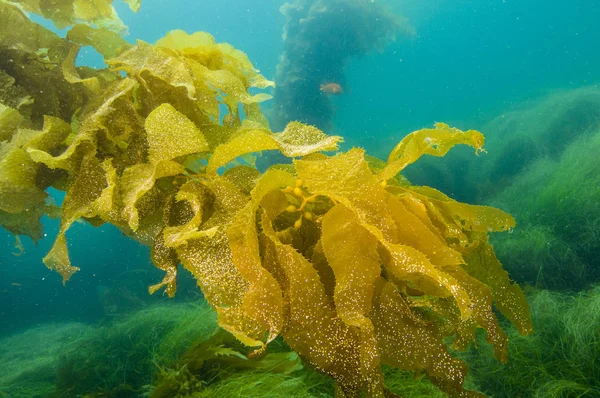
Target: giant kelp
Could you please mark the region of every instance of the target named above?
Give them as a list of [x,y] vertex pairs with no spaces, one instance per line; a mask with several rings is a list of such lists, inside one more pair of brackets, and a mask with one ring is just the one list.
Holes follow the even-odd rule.
[[[216,310],[219,325],[252,350],[250,357],[265,356],[269,344],[279,336],[310,365],[335,379],[340,396],[390,396],[384,384],[382,365],[427,373],[434,384],[452,396],[476,396],[462,387],[467,367],[448,352],[445,337],[454,336],[453,347],[464,350],[479,327],[485,330],[498,360],[506,360],[506,336],[498,325],[493,306],[525,334],[531,331],[526,298],[502,268],[488,242],[488,233],[512,228],[514,221],[508,214],[494,208],[461,204],[432,188],[412,186],[397,174],[424,155],[442,156],[458,143],[482,150],[483,135],[475,130],[463,131],[442,124],[410,134],[395,147],[386,163],[367,156],[361,149],[327,155],[323,151],[335,151],[342,137],[329,136],[314,127],[291,121],[280,133],[272,133],[257,104],[269,96],[249,93],[250,88],[264,88],[273,84],[260,75],[243,53],[205,33],[171,32],[153,45],[140,41],[131,45],[106,30],[75,26],[63,40],[25,20],[18,8],[0,3],[3,11],[20,20],[34,39],[28,48],[19,45],[18,33],[3,48],[28,56],[11,60],[45,65],[35,71],[40,76],[47,72],[63,105],[38,118],[36,108],[46,106],[41,99],[27,100],[32,112],[22,112],[18,102],[5,103],[1,111],[0,185],[1,223],[14,233],[40,237],[39,216],[52,211],[45,201],[47,187],[65,191],[59,233],[44,263],[67,281],[78,268],[69,262],[67,232],[75,220],[83,219],[94,225],[110,222],[125,234],[149,246],[154,265],[165,272],[164,280],[148,289],[174,296],[179,263],[193,274],[208,303]],[[80,45],[92,45],[104,55],[108,69],[92,70],[73,65]],[[293,160],[291,164],[274,165],[263,173],[252,167],[251,153],[274,150]],[[21,87],[13,92],[20,98],[33,95],[25,77],[16,78],[11,68],[3,71]],[[50,58],[50,52],[39,38],[47,36],[65,49],[59,58]]]

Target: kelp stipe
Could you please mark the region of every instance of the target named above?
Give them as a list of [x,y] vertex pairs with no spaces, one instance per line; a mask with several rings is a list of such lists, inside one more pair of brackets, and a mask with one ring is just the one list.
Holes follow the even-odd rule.
[[[0,222],[13,233],[40,237],[39,216],[56,211],[44,202],[49,186],[65,191],[59,234],[44,263],[68,280],[77,268],[70,263],[65,232],[80,217],[95,225],[109,222],[131,237],[149,246],[153,263],[166,274],[163,280],[150,288],[151,293],[164,288],[168,296],[174,296],[179,263],[193,274],[207,301],[217,313],[219,325],[247,347],[253,347],[252,357],[261,357],[278,335],[310,365],[335,379],[339,396],[387,396],[381,365],[426,372],[433,383],[452,396],[477,396],[462,387],[467,367],[448,353],[444,338],[454,335],[453,348],[464,349],[480,327],[484,329],[499,361],[506,360],[506,338],[492,310],[492,304],[524,334],[532,331],[527,304],[522,291],[508,279],[488,242],[486,234],[514,227],[514,219],[497,209],[458,203],[433,188],[412,186],[397,174],[424,154],[442,156],[454,145],[463,143],[481,151],[484,137],[474,130],[464,132],[442,124],[410,134],[392,151],[387,163],[366,156],[361,148],[326,156],[323,151],[335,151],[342,137],[331,137],[314,127],[292,121],[281,133],[272,133],[257,104],[270,96],[248,93],[249,87],[264,88],[274,85],[258,73],[244,54],[226,44],[217,44],[210,34],[173,31],[153,45],[140,41],[131,46],[112,32],[84,25],[62,40],[29,21],[15,7],[0,2],[1,13],[21,22],[7,36],[0,49],[21,56],[10,58],[28,67],[36,60],[36,75],[52,74],[58,98],[70,106],[40,108],[47,105],[29,96],[28,79],[2,66],[15,96],[1,108]],[[73,65],[79,46],[90,44],[103,54],[109,69],[91,70]],[[262,174],[253,167],[251,154],[273,149],[292,159],[292,164],[275,165]],[[63,50],[59,58],[51,59],[48,48],[32,48],[43,36]],[[40,39],[18,47],[22,30]]]

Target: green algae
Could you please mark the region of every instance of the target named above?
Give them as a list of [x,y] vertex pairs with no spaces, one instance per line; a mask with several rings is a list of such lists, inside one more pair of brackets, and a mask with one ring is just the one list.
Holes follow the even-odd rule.
[[0,378],[0,389],[9,397],[32,397],[36,396],[69,397],[79,394],[115,394],[121,390],[133,390],[139,393],[147,389],[158,366],[166,366],[172,363],[198,339],[208,338],[217,326],[214,314],[205,303],[195,304],[175,304],[154,306],[138,312],[117,318],[106,324],[97,326],[76,323],[66,324],[44,325],[1,339],[0,359],[4,369]]
[[[591,132],[571,143],[557,159],[543,158],[532,164],[529,169],[515,178],[510,186],[494,198],[494,203],[510,210],[519,220],[519,225],[514,234],[496,238],[496,245],[499,255],[517,278],[539,286],[557,289],[581,289],[599,280],[600,274],[596,266],[600,260],[598,255],[600,247],[600,205],[598,201],[600,194],[600,179],[596,156],[600,148],[600,133]],[[523,198],[523,189],[527,190],[533,194]]]
[[[534,291],[529,296],[533,321],[537,331],[533,335],[526,338],[517,335],[511,327],[508,331],[510,337],[509,350],[510,359],[505,366],[499,366],[479,355],[466,358],[481,389],[496,397],[513,397],[517,396],[558,398],[559,397],[573,397],[596,396],[600,393],[600,388],[597,362],[600,357],[600,346],[598,339],[600,320],[600,291],[597,286],[581,293],[568,295],[544,290]],[[484,352],[490,348],[483,347]]]

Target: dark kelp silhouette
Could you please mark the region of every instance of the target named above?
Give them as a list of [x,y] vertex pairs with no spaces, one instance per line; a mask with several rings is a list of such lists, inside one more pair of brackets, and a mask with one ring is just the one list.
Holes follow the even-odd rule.
[[274,97],[273,123],[276,129],[283,128],[287,122],[294,120],[313,125],[327,131],[331,126],[334,110],[332,100],[320,90],[321,84],[335,83],[345,87],[344,68],[351,59],[383,47],[397,35],[410,33],[410,28],[401,18],[390,13],[377,2],[365,0],[293,0],[282,6],[281,11],[286,17],[283,39],[284,45],[276,73],[277,86]]

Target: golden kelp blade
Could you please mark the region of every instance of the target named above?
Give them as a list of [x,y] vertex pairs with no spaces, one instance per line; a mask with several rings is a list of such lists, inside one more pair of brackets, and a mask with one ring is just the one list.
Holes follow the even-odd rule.
[[414,162],[424,154],[435,156],[444,156],[454,145],[463,144],[471,146],[476,149],[476,154],[482,149],[484,141],[483,134],[475,130],[469,130],[464,132],[456,128],[452,128],[444,123],[436,123],[434,129],[423,129],[412,133],[407,136],[393,149],[388,158],[388,166],[378,174],[379,180],[386,180],[393,177],[408,165]]
[[[112,0],[55,0],[51,2],[44,2],[28,0],[1,0],[1,2],[18,5],[26,11],[31,12],[52,20],[58,29],[62,29],[80,22],[84,22],[95,26],[104,27],[119,33],[125,33],[127,29],[117,14],[112,5]],[[137,12],[140,7],[140,0],[124,0],[133,11]]]
[[304,156],[316,152],[337,150],[338,143],[342,141],[341,137],[333,136],[328,136],[316,128],[296,122],[290,122],[284,131],[278,134],[272,134],[268,129],[245,129],[237,136],[227,143],[216,148],[208,164],[207,171],[208,175],[216,173],[218,169],[238,157],[250,153],[272,150],[277,150],[289,157]]

